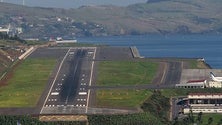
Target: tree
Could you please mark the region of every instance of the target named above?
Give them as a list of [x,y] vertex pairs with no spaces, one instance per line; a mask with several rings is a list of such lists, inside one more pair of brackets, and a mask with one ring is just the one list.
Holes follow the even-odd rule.
[[221,125],[222,123],[222,119],[220,119],[220,120],[217,124],[217,125]]
[[211,117],[209,117],[208,121],[208,125],[209,125],[213,122],[213,118]]
[[202,120],[202,114],[204,113],[200,112],[198,114],[197,120],[200,124]]
[[191,108],[190,110],[190,114],[189,112],[188,118],[191,123],[194,123],[194,116]]

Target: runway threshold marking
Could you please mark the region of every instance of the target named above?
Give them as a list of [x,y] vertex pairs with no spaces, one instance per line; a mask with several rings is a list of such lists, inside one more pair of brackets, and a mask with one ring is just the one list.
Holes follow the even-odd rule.
[[[94,67],[94,60],[96,55],[96,51],[97,49],[95,46],[94,56],[93,54],[93,59],[91,67],[91,72],[90,77],[89,86],[91,86],[92,80],[93,71]],[[88,111],[89,99],[90,93],[90,89],[88,89],[88,94],[86,108],[86,114]]]
[[59,73],[64,62],[64,61],[68,55],[70,50],[72,49],[70,47],[63,59],[61,63],[60,64],[59,68],[57,72],[54,80],[53,79],[53,83],[52,86],[51,86],[47,96],[45,100],[41,110],[40,113],[41,114],[46,103],[49,96],[54,85]]

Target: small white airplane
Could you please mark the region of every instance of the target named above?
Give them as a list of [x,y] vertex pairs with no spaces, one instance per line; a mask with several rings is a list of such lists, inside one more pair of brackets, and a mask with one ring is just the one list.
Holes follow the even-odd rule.
[[211,71],[210,73],[210,78],[215,81],[220,82],[222,82],[222,77],[216,77]]

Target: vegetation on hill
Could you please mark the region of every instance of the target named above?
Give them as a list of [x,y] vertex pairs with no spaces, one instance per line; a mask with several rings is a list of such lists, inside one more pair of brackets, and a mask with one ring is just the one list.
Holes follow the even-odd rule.
[[1,3],[0,8],[0,25],[6,25],[10,22],[23,28],[24,32],[21,36],[26,37],[30,36],[34,37],[47,37],[67,35],[76,36],[91,36],[114,35],[125,35],[129,34],[133,35],[153,33],[159,34],[178,33],[186,34],[193,33],[222,33],[222,17],[221,10],[222,2],[217,0],[185,0],[150,0],[145,3],[135,4],[127,7],[105,6],[86,6],[75,9],[61,9],[47,8],[27,7],[11,4]]
[[119,115],[92,115],[88,116],[89,124],[92,125],[161,125],[161,123],[158,118],[157,118],[153,116],[149,114],[151,113],[140,113],[138,114]]
[[30,116],[7,116],[1,115],[0,118],[0,124],[3,125],[83,125],[87,124],[84,122],[77,122],[73,121],[61,122],[63,121],[57,122],[42,122],[35,118],[33,118]]
[[170,103],[169,98],[168,98],[163,95],[162,95],[160,91],[154,91],[152,95],[145,101],[144,102],[141,107],[145,112],[149,112],[154,116],[160,119],[162,121],[160,122],[167,123],[169,118]]
[[[16,35],[14,36],[10,36],[4,33],[1,33],[0,31],[0,40],[3,41],[10,42],[8,43],[12,43],[15,42],[13,43],[18,42],[24,44],[27,42],[24,40],[23,40]],[[8,45],[6,44],[7,45],[1,44],[1,43],[0,41],[0,44],[2,47]]]
[[191,111],[188,115],[188,117],[185,117],[181,119],[177,119],[177,117],[172,123],[172,125],[191,125],[195,124],[202,125],[221,125],[222,123],[222,121],[221,114],[217,113],[219,114],[205,114],[201,112],[197,114],[193,114]]
[[[178,119],[173,122],[166,122],[164,123],[160,121],[161,120],[153,116],[149,113],[140,113],[138,114],[118,115],[89,115],[88,117],[88,124],[91,125],[167,125],[192,125],[196,123],[199,125],[221,125],[222,123],[221,114],[216,114],[218,115],[212,114],[205,114],[191,115],[183,120],[178,120]],[[2,115],[1,117],[0,115],[0,123],[3,125],[7,124],[8,125],[14,125],[18,124],[27,125],[86,125],[87,123],[85,122],[68,121],[48,122],[43,122],[29,116],[6,116]]]
[[169,0],[147,0],[147,3],[160,2],[167,1],[171,1]]

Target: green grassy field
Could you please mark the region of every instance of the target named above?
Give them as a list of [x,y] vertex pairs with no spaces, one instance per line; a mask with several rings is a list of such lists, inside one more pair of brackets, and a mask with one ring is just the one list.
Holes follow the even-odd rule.
[[212,123],[210,124],[213,125],[221,125],[222,123],[222,114],[203,114],[202,118],[203,122],[202,120],[203,123],[200,125],[204,125],[208,124],[208,121],[211,116],[213,119]]
[[164,94],[164,96],[169,98],[172,97],[182,96],[186,96],[190,93],[220,93],[222,89],[213,88],[197,89],[182,89],[184,88],[180,89],[179,88],[175,89],[162,89],[161,92],[163,96]]
[[200,116],[202,117],[199,117],[201,119],[198,119],[198,116],[200,114],[194,114],[193,117],[193,121],[191,120],[192,121],[188,120],[180,120],[176,122],[175,121],[173,125],[195,125],[193,124],[200,125],[221,125],[222,123],[222,115],[220,114],[204,114],[204,113]]
[[106,107],[119,108],[123,107],[132,108],[136,108],[140,106],[150,95],[151,97],[152,92],[147,90],[98,90],[96,94],[97,106],[102,107]]
[[204,62],[195,60],[190,60],[189,62],[191,70],[192,69],[204,69],[209,68],[207,66]]
[[13,77],[7,83],[7,85],[0,88],[0,107],[34,107],[38,101],[39,97],[40,97],[50,75],[56,63],[56,59],[27,59],[13,71]]
[[106,61],[104,62],[100,62],[99,65],[98,76],[97,85],[105,86],[120,85],[132,85],[145,84],[149,84],[151,83],[153,78],[155,75],[158,65],[157,63],[149,62],[122,62]]

